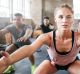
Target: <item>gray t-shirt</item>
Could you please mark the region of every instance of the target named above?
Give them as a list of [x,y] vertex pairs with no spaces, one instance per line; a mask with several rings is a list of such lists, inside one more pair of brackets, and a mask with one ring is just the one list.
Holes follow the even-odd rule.
[[13,42],[17,41],[16,40],[24,35],[27,29],[31,29],[32,31],[32,26],[31,25],[27,25],[23,24],[20,28],[20,31],[15,28],[17,27],[13,24],[10,25],[5,28],[12,34],[13,38]]

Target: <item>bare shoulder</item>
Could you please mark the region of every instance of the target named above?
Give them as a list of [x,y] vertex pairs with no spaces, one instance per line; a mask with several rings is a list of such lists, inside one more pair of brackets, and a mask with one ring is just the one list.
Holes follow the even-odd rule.
[[51,32],[43,34],[42,34],[38,37],[42,40],[45,41],[50,39],[50,34]]
[[75,32],[75,35],[78,39],[80,36],[80,32]]
[[77,40],[77,44],[80,48],[80,32],[75,32],[76,40]]
[[50,45],[51,40],[50,36],[51,32],[43,34],[42,34],[31,44],[32,48],[37,49],[43,45],[45,44]]
[[3,29],[1,29],[0,32],[2,32],[4,34],[8,33],[9,31],[5,28]]
[[36,39],[36,43],[38,41],[40,43],[45,44],[49,44],[51,39],[50,38],[51,32],[43,34],[42,34]]

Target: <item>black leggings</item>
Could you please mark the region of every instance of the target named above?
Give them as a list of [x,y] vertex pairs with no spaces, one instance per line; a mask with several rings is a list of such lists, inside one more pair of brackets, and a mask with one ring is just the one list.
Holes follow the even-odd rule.
[[22,47],[22,46],[31,44],[31,42],[32,41],[28,40],[24,42],[23,41],[21,42],[15,42],[14,45],[18,48]]

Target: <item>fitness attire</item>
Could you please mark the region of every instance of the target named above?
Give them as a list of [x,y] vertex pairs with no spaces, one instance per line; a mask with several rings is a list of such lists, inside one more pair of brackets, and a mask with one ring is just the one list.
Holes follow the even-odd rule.
[[55,37],[56,39],[56,34],[55,33],[57,32],[53,31],[53,42],[50,49],[48,49],[49,56],[49,60],[52,61],[56,62],[55,63],[55,67],[56,65],[57,70],[67,70],[70,65],[77,60],[79,60],[78,56],[77,58],[77,53],[78,53],[80,49],[77,48],[76,40],[74,31],[72,31],[72,47],[70,51],[66,52],[59,52],[56,47],[56,42]]

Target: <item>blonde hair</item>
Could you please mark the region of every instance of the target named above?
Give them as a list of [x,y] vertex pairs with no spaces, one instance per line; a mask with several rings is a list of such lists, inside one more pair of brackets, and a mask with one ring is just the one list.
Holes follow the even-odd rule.
[[54,16],[58,10],[62,8],[67,8],[71,11],[72,15],[74,13],[72,7],[68,4],[64,4],[66,3],[62,4],[54,10]]

